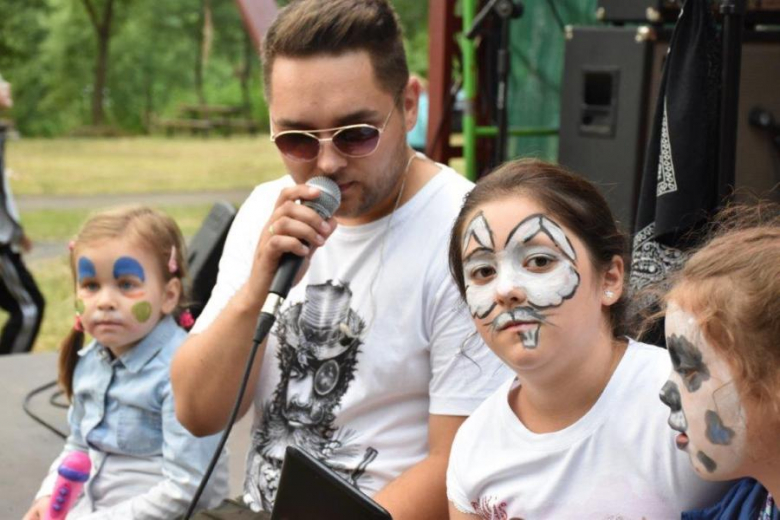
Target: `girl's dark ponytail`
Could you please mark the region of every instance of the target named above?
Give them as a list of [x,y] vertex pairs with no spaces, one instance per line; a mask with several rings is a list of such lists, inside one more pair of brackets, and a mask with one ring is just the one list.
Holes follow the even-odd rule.
[[59,362],[59,377],[58,381],[65,393],[68,399],[72,401],[73,391],[73,377],[78,358],[78,353],[84,344],[84,332],[74,327],[62,342],[60,349]]

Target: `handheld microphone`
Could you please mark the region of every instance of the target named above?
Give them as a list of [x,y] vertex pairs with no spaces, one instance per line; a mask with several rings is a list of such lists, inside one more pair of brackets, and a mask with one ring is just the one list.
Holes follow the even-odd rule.
[[[189,507],[184,516],[185,520],[190,518],[206,486],[237,417],[240,407],[249,379],[256,354],[259,347],[269,332],[276,318],[276,313],[289,292],[298,271],[303,261],[303,257],[290,253],[286,253],[281,257],[267,297],[264,303],[257,321],[253,342],[239,389],[237,398],[217,448],[196,492],[191,500]],[[314,210],[324,219],[329,219],[337,210],[341,201],[341,193],[337,184],[331,179],[324,177],[315,177],[307,181],[307,185],[319,188],[320,194],[316,199],[302,202],[304,205]]]
[[[304,205],[314,210],[324,219],[330,219],[341,203],[341,193],[337,184],[329,178],[320,176],[310,179],[306,184],[320,189],[320,194],[316,199],[304,201]],[[303,257],[290,253],[285,253],[281,258],[275,275],[270,287],[269,292],[277,295],[283,299],[287,296],[297,273],[303,261]]]
[[[275,275],[270,286],[268,295],[263,305],[256,327],[254,338],[254,342],[258,344],[262,342],[276,319],[276,313],[287,296],[303,261],[303,257],[290,253],[284,253],[281,258]],[[329,178],[320,176],[310,179],[306,184],[320,189],[320,194],[316,199],[304,201],[304,205],[313,209],[324,219],[329,219],[337,210],[341,201],[341,193],[337,184]]]
[[58,520],[65,519],[70,509],[78,498],[85,482],[90,478],[91,463],[87,453],[80,451],[75,451],[66,456],[58,469],[58,477],[55,483],[50,505],[43,520]]

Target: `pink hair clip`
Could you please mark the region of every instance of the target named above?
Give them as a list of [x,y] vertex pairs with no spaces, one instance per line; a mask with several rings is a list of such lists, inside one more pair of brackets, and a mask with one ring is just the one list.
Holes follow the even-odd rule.
[[189,309],[185,309],[180,315],[178,321],[180,326],[186,330],[188,330],[194,325],[195,321],[194,317]]
[[84,332],[84,330],[80,314],[76,313],[75,316],[74,324],[73,329],[78,332]]
[[176,257],[176,247],[172,245],[170,257],[168,261],[168,269],[171,274],[176,274],[178,270],[178,265]]

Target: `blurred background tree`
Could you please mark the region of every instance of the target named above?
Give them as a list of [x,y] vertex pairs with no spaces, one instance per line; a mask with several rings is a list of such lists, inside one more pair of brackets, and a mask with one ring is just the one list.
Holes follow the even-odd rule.
[[[259,61],[246,32],[236,3],[231,0],[25,0],[0,0],[0,72],[13,83],[16,104],[11,115],[21,133],[28,136],[125,135],[148,133],[153,117],[175,117],[182,104],[240,105],[248,116],[267,129],[267,109],[262,94]],[[411,70],[424,76],[428,68],[428,4],[417,0],[393,0],[403,23]]]

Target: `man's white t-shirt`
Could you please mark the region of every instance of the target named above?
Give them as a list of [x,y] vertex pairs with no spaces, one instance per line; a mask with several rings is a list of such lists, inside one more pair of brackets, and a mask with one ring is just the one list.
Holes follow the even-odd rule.
[[[428,414],[467,416],[511,374],[479,339],[467,310],[449,273],[447,251],[451,226],[472,183],[443,165],[440,172],[396,212],[372,223],[351,227],[342,225],[314,255],[304,279],[293,288],[283,306],[268,341],[254,401],[255,417],[245,480],[245,500],[254,508],[271,509],[286,446],[295,444],[314,455],[368,494],[373,494],[428,454]],[[289,176],[257,187],[239,211],[222,255],[217,285],[193,332],[203,331],[249,276],[255,246],[281,189],[294,184]]]
[[728,483],[707,483],[697,476],[691,466],[688,455],[676,449],[674,439],[676,434],[667,424],[669,410],[657,397],[672,368],[668,352],[658,347],[630,341],[627,351],[602,394],[588,413],[571,426],[553,433],[537,434],[528,430],[509,407],[508,393],[520,383],[515,379],[508,380],[469,417],[459,430],[452,447],[447,478],[448,499],[460,510],[487,519],[526,519],[629,520],[678,519],[681,511],[711,504],[727,489]]

